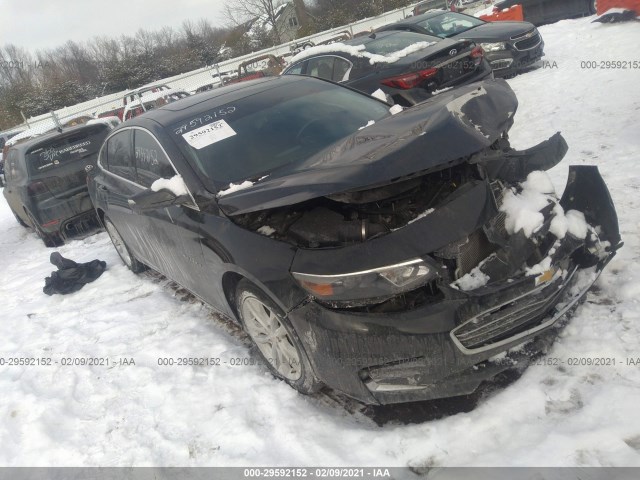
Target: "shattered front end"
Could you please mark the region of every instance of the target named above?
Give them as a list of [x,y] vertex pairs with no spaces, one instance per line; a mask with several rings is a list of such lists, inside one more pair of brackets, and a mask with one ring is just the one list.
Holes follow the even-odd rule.
[[[307,299],[287,314],[306,348],[315,373],[327,385],[365,403],[384,404],[432,399],[471,393],[504,370],[526,366],[531,356],[546,349],[557,333],[556,325],[583,297],[621,245],[616,212],[607,188],[596,166],[571,166],[565,192],[559,199],[545,171],[559,163],[567,152],[567,144],[559,133],[535,147],[521,151],[511,148],[507,134],[517,107],[515,95],[504,81],[491,81],[468,87],[408,110],[393,120],[398,132],[389,139],[389,124],[367,128],[348,141],[350,150],[333,148],[341,157],[367,158],[370,163],[347,162],[347,166],[366,165],[367,184],[339,192],[327,191],[311,200],[235,219],[247,226],[269,225],[272,237],[295,244],[297,250],[290,269],[295,282],[308,293]],[[394,171],[383,181],[382,172]],[[358,178],[351,169],[348,178]],[[324,188],[319,180],[313,188]]]

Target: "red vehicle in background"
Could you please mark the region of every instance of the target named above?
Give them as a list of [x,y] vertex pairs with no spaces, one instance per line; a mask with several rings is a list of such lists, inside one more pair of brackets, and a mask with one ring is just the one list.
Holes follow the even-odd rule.
[[237,75],[235,77],[223,80],[224,85],[232,84],[269,76],[276,76],[280,74],[284,67],[284,61],[281,59],[271,54],[267,54],[253,58],[241,63],[238,67]]

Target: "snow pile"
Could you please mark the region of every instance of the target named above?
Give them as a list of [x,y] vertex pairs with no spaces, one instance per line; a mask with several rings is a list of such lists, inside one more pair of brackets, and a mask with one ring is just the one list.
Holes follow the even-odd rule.
[[534,171],[529,174],[526,181],[521,184],[522,190],[519,194],[509,190],[505,193],[500,210],[506,213],[505,227],[508,233],[513,234],[522,230],[526,237],[530,237],[544,224],[544,216],[540,211],[551,203],[555,203],[553,209],[554,217],[550,224],[550,232],[561,240],[568,233],[579,239],[585,239],[589,228],[583,213],[575,210],[570,210],[565,213],[556,196],[554,187],[547,173],[543,171]]
[[276,231],[275,229],[269,226],[265,225],[257,229],[257,232],[261,234],[266,236],[270,236],[274,234]]
[[237,191],[251,187],[254,183],[248,180],[238,184],[230,183],[228,188],[218,192],[217,197],[219,198]]
[[449,285],[455,288],[464,291],[468,291],[473,290],[486,285],[491,278],[480,270],[480,266],[473,269],[468,273],[463,276],[454,282]]
[[330,53],[343,52],[356,57],[369,59],[369,63],[373,65],[377,63],[392,63],[396,62],[402,58],[435,44],[437,42],[417,42],[402,49],[394,52],[388,55],[373,54],[365,50],[365,45],[349,45],[339,42],[326,45],[321,45],[308,48],[295,55],[291,60],[291,65],[305,58],[321,54]]
[[403,111],[405,109],[400,105],[397,104],[390,107],[389,112],[393,115],[394,115]]
[[560,204],[556,204],[553,211],[555,215],[550,224],[550,232],[560,239],[563,239],[568,232],[573,236],[580,239],[585,239],[588,231],[588,226],[583,213],[576,210],[569,210],[565,213]]
[[553,195],[555,191],[553,185],[545,172],[539,171],[529,173],[526,181],[522,183],[522,190],[518,195],[509,189],[505,194],[499,211],[506,212],[505,226],[508,234],[514,234],[522,230],[526,237],[530,237],[544,224],[544,216],[540,211],[556,198]]
[[362,130],[370,126],[375,124],[375,121],[373,120],[369,120],[366,125],[363,126],[358,128],[358,130]]
[[371,94],[371,96],[380,100],[384,102],[387,102],[387,98],[385,93],[379,88]]
[[153,182],[150,188],[153,191],[159,191],[163,189],[171,191],[174,195],[178,196],[188,195],[189,191],[188,190],[181,175],[176,175],[170,179],[161,178]]
[[495,6],[491,5],[487,7],[477,11],[473,14],[475,17],[488,16],[493,14],[494,12],[494,7]]
[[538,275],[543,273],[551,269],[552,259],[549,255],[540,262],[532,267],[526,269],[526,276]]

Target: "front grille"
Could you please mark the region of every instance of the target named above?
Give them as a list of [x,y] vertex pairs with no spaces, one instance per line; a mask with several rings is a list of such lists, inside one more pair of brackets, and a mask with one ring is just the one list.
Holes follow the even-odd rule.
[[464,348],[471,350],[489,346],[495,343],[513,336],[537,325],[544,319],[551,308],[556,305],[569,284],[569,279],[563,282],[563,278],[559,278],[543,289],[537,288],[522,296],[484,311],[476,315],[451,332]]
[[537,30],[532,36],[523,40],[514,42],[514,46],[518,51],[528,50],[534,48],[540,44],[541,38]]

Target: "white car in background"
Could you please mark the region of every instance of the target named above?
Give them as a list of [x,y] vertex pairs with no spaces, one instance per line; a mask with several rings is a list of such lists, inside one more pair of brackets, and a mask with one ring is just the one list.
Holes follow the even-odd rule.
[[125,121],[140,115],[145,112],[159,107],[166,104],[174,102],[189,96],[189,93],[181,89],[164,89],[148,93],[136,100],[129,100],[126,105],[123,115],[123,121]]

